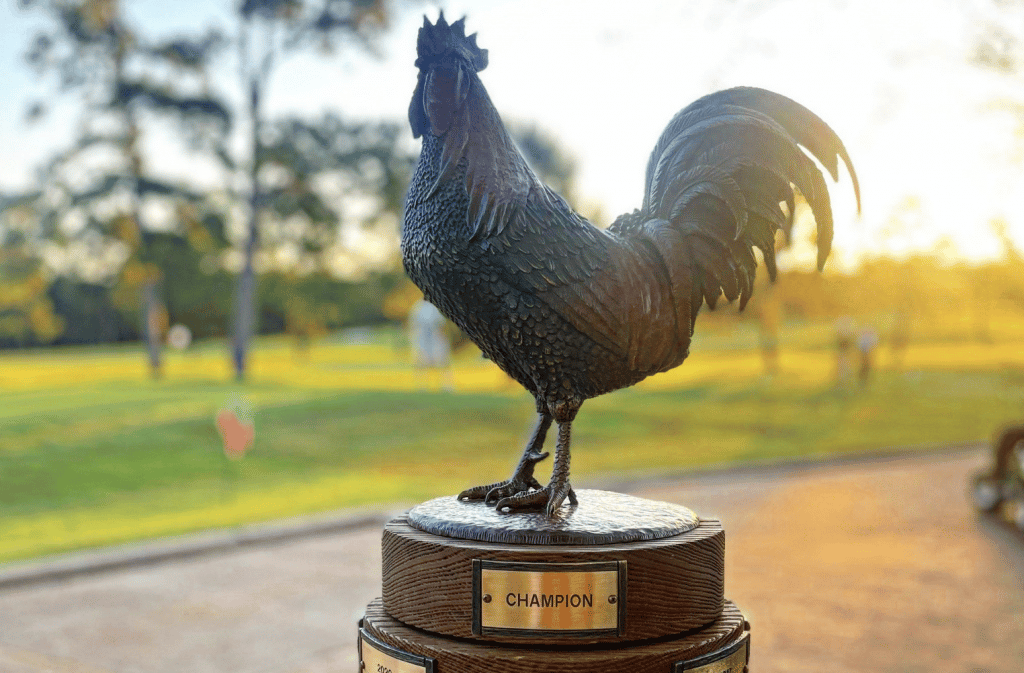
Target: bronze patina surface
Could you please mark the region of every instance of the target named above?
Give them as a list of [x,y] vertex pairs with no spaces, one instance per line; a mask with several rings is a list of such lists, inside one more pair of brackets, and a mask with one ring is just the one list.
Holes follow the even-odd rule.
[[512,518],[479,501],[460,501],[452,496],[437,498],[416,506],[408,514],[408,523],[418,530],[447,537],[479,541],[518,544],[569,545],[609,544],[662,539],[687,532],[699,526],[699,519],[691,510],[679,505],[648,500],[627,495],[597,490],[581,490],[579,504],[559,509],[550,516],[542,513],[523,513]]
[[[420,157],[409,184],[401,238],[403,265],[411,280],[488,358],[533,395],[537,416],[535,428],[510,479],[466,489],[459,496],[511,512],[542,511],[554,517],[565,502],[574,506],[578,498],[570,483],[571,426],[585,401],[677,367],[689,356],[696,319],[704,303],[713,310],[721,296],[744,307],[754,288],[759,255],[774,280],[776,233],[791,231],[797,189],[809,205],[817,224],[818,268],[827,261],[833,234],[832,209],[823,173],[810,154],[837,180],[840,159],[848,170],[859,206],[859,185],[847,150],[833,130],[813,112],[783,95],[750,86],[711,93],[688,105],[670,121],[648,160],[642,207],[618,217],[608,228],[598,228],[577,213],[532,170],[503,123],[480,78],[490,56],[465,29],[464,18],[449,24],[441,15],[435,24],[425,18],[417,40],[417,82],[408,112],[413,136],[423,139]],[[534,466],[548,455],[544,441],[553,425],[558,427],[550,482],[544,487],[534,476]]]

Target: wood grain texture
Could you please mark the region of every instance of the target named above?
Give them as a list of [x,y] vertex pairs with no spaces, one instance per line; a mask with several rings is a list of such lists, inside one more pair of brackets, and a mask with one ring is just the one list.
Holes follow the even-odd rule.
[[391,616],[409,625],[441,635],[497,642],[552,644],[561,638],[489,635],[484,638],[473,634],[473,559],[541,563],[578,563],[625,560],[627,564],[626,612],[623,636],[612,634],[567,637],[563,640],[574,644],[636,641],[675,635],[710,624],[722,615],[724,596],[724,532],[718,519],[703,519],[697,528],[677,536],[655,540],[616,544],[551,546],[490,543],[442,537],[411,528],[404,515],[386,524],[383,535],[383,605]]
[[379,598],[368,606],[363,625],[372,636],[391,646],[407,652],[435,659],[438,673],[581,673],[665,673],[671,671],[673,663],[694,659],[727,646],[743,636],[746,627],[744,618],[734,604],[726,601],[718,618],[701,630],[688,632],[678,636],[639,643],[582,647],[554,646],[522,646],[489,644],[442,637],[412,628],[388,616]]

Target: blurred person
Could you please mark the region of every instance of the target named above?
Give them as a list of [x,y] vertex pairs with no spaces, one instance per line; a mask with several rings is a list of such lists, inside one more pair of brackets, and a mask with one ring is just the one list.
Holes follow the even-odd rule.
[[446,320],[434,305],[421,298],[411,309],[409,315],[410,344],[413,351],[414,366],[421,370],[437,370],[440,375],[441,386],[446,391],[453,391],[454,387],[451,369],[451,346],[445,331]]
[[151,341],[155,345],[151,347],[150,355],[151,373],[152,378],[159,379],[163,377],[162,363],[159,354],[160,344],[166,343],[170,324],[169,313],[165,305],[159,301],[153,300],[149,310],[143,313],[143,321],[147,342]]
[[778,355],[779,328],[781,307],[774,290],[774,284],[760,290],[765,293],[758,305],[757,312],[759,344],[766,375],[771,378],[777,375],[779,370]]
[[878,342],[877,332],[871,328],[864,328],[860,333],[858,338],[857,345],[860,359],[859,376],[859,381],[862,386],[867,384],[870,379],[873,367],[873,355]]
[[836,383],[838,387],[846,387],[852,378],[853,368],[853,351],[855,344],[855,324],[850,316],[843,316],[836,321],[835,330],[836,365]]

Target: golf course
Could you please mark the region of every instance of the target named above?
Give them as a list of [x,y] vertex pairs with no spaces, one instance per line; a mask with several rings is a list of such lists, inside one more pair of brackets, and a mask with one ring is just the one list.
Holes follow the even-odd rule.
[[[452,390],[443,389],[439,373],[415,370],[400,332],[382,329],[335,334],[300,350],[284,337],[266,337],[257,342],[250,381],[234,384],[223,341],[201,341],[185,352],[167,352],[163,378],[150,380],[140,345],[10,351],[0,358],[0,562],[350,507],[408,504],[506,476],[532,424],[533,404],[527,394],[471,346],[457,352],[451,374]],[[706,322],[685,365],[629,389],[588,401],[574,426],[574,479],[581,484],[742,463],[760,463],[909,448],[913,450],[990,439],[995,429],[1024,415],[1024,332],[1006,324],[982,341],[947,325],[924,331],[898,356],[882,338],[869,382],[837,381],[832,323],[786,323],[780,331],[778,373],[766,375],[754,325],[729,319]],[[241,459],[228,459],[214,418],[223,409],[244,409],[255,433],[252,447]]]

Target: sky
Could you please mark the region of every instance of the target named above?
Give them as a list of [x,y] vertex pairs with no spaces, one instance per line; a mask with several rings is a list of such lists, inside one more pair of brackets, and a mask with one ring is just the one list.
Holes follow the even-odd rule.
[[[858,218],[847,174],[832,189],[836,226],[836,264],[842,267],[864,256],[907,253],[930,248],[945,238],[970,260],[998,255],[999,244],[988,223],[1003,217],[1018,244],[1024,246],[1024,153],[1023,122],[999,101],[1024,102],[1024,72],[1013,78],[978,67],[969,58],[986,25],[996,22],[1024,37],[1024,13],[996,8],[997,0],[638,0],[628,3],[575,0],[467,0],[440,4],[449,20],[467,15],[467,28],[489,52],[490,64],[480,75],[502,117],[536,122],[568,149],[578,162],[577,192],[611,219],[640,205],[646,158],[665,125],[677,111],[705,93],[741,84],[773,89],[806,105],[833,127],[846,144],[860,178],[864,209]],[[415,79],[415,39],[424,13],[436,19],[439,4],[404,3],[376,58],[349,51],[328,58],[293,57],[277,70],[266,99],[269,112],[317,115],[330,109],[351,117],[386,117],[404,122]],[[5,0],[0,12],[0,71],[8,89],[0,104],[0,147],[6,148],[0,167],[0,191],[28,185],[35,167],[69,137],[74,128],[74,109],[64,106],[35,128],[21,123],[26,104],[45,90],[20,63],[33,23],[17,10],[15,0]],[[147,34],[167,34],[211,23],[231,31],[230,2],[187,0],[124,0],[132,17]],[[168,171],[192,169],[188,159],[167,153]],[[234,74],[226,67],[220,76],[229,82]]]

